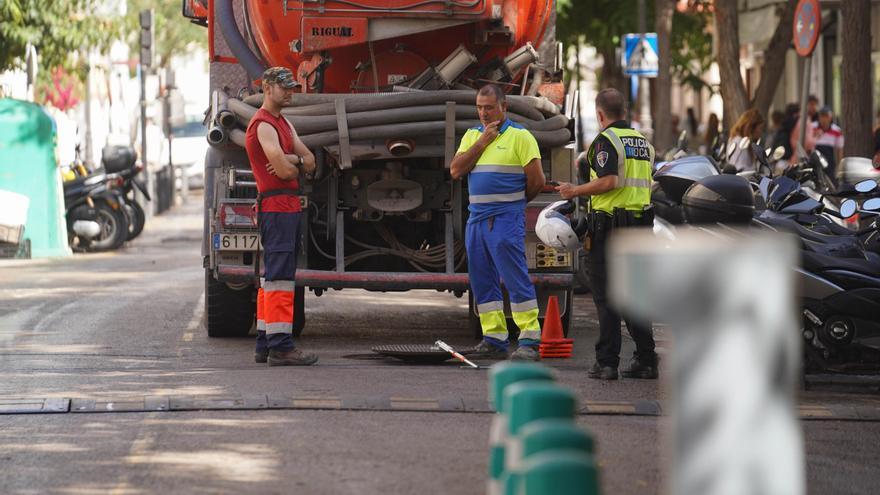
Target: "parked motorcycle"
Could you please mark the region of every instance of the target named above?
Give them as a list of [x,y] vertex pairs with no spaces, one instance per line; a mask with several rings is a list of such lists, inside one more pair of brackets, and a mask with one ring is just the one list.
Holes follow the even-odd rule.
[[107,145],[102,151],[102,164],[105,172],[116,174],[121,178],[120,188],[123,199],[123,209],[129,221],[129,231],[127,240],[132,240],[140,235],[145,225],[146,216],[142,206],[134,198],[133,190],[137,188],[149,202],[151,197],[145,186],[137,180],[137,176],[143,169],[143,165],[137,162],[136,150],[129,146]]
[[118,188],[123,181],[118,175],[97,174],[86,177],[78,178],[64,183],[64,193],[69,242],[70,246],[76,251],[105,251],[119,248],[128,239],[129,223],[124,211],[124,201],[122,193]]
[[[794,218],[778,214],[772,223],[754,215],[755,207],[753,188],[747,179],[731,175],[717,175],[698,180],[683,196],[681,203],[685,221],[692,225],[735,225],[794,233],[800,238],[802,266],[795,268],[803,318],[802,334],[805,342],[805,371],[810,372],[821,371],[848,372],[880,369],[880,254],[865,249],[864,232],[820,233],[804,226]],[[849,197],[841,202],[839,211],[820,211],[822,203],[811,198],[793,201],[794,196],[780,193],[774,197],[778,190],[762,189],[761,194],[767,204],[796,206],[805,209],[806,214],[819,213],[847,218],[857,213],[876,217],[880,206],[880,198],[866,199],[860,210],[855,200]],[[720,235],[744,235],[739,231],[725,229]],[[871,227],[874,233],[880,231],[880,225],[874,220]]]

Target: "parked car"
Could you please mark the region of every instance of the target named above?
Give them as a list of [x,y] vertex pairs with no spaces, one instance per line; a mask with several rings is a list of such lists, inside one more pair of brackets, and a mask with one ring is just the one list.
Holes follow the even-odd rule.
[[[182,189],[184,177],[187,182],[189,189],[204,189],[204,161],[208,146],[206,139],[207,129],[203,124],[201,116],[190,116],[181,126],[172,126],[171,153],[172,157],[171,161],[175,169],[175,183],[178,189]],[[167,149],[163,151],[164,163],[167,163]]]

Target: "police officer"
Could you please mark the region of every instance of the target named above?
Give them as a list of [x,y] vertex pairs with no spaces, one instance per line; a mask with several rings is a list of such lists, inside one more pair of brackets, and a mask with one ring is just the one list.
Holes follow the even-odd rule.
[[295,348],[292,336],[294,309],[294,285],[301,213],[300,201],[297,195],[298,179],[301,175],[313,173],[315,166],[315,157],[299,138],[292,125],[281,113],[282,107],[290,102],[292,91],[298,85],[289,69],[282,67],[271,67],[262,74],[263,103],[249,123],[246,134],[246,149],[258,190],[257,206],[259,227],[264,254],[263,259],[265,268],[257,299],[257,338],[255,361],[273,366],[310,365],[317,361],[317,356]]
[[511,315],[520,331],[519,346],[510,359],[535,361],[539,359],[540,327],[538,321],[538,307],[534,286],[529,278],[525,250],[525,205],[540,192],[545,183],[538,146],[535,139],[526,129],[506,118],[507,102],[504,94],[498,86],[490,84],[481,88],[476,97],[477,110],[482,125],[468,130],[463,137],[458,150],[450,166],[451,177],[456,180],[468,175],[469,203],[469,217],[466,228],[466,246],[471,289],[478,311],[484,339],[475,348],[469,356],[490,359],[503,359],[507,357],[509,343],[500,280],[504,281],[510,300]]
[[[596,108],[598,120],[603,130],[588,150],[586,163],[579,163],[581,177],[590,176],[590,181],[579,185],[563,183],[556,187],[562,197],[568,200],[577,196],[592,196],[590,252],[588,258],[590,279],[594,302],[598,310],[600,337],[596,345],[596,362],[587,374],[592,378],[613,380],[618,378],[619,355],[621,346],[621,316],[609,306],[607,298],[607,241],[610,231],[615,228],[651,225],[653,218],[649,208],[654,149],[644,136],[629,127],[624,119],[626,107],[623,95],[615,89],[605,89],[596,96]],[[636,345],[634,356],[628,368],[622,371],[623,377],[655,379],[659,376],[651,323],[626,319],[627,327]]]

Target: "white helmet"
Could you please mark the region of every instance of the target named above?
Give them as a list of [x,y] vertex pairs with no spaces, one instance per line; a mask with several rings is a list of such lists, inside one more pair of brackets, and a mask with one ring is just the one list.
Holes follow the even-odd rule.
[[573,208],[571,201],[557,201],[544,208],[538,216],[535,228],[536,234],[544,244],[558,250],[564,250],[574,252],[578,250],[580,246],[579,239],[568,218],[559,211],[565,211],[570,212]]

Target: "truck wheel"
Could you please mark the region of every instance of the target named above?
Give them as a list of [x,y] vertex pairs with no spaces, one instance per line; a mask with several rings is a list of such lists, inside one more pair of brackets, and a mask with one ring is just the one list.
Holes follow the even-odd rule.
[[474,339],[478,340],[482,340],[483,336],[482,333],[482,329],[478,315],[476,315],[475,300],[471,291],[468,291],[468,300],[469,304],[468,311],[468,327]]
[[209,337],[217,337],[222,338],[247,336],[254,322],[256,307],[254,295],[254,288],[250,286],[239,290],[232,289],[226,284],[215,279],[211,270],[205,269],[205,298],[206,328]]
[[306,321],[305,320],[304,304],[305,294],[305,287],[295,287],[294,296],[294,306],[293,337],[297,338],[300,337],[304,329]]

